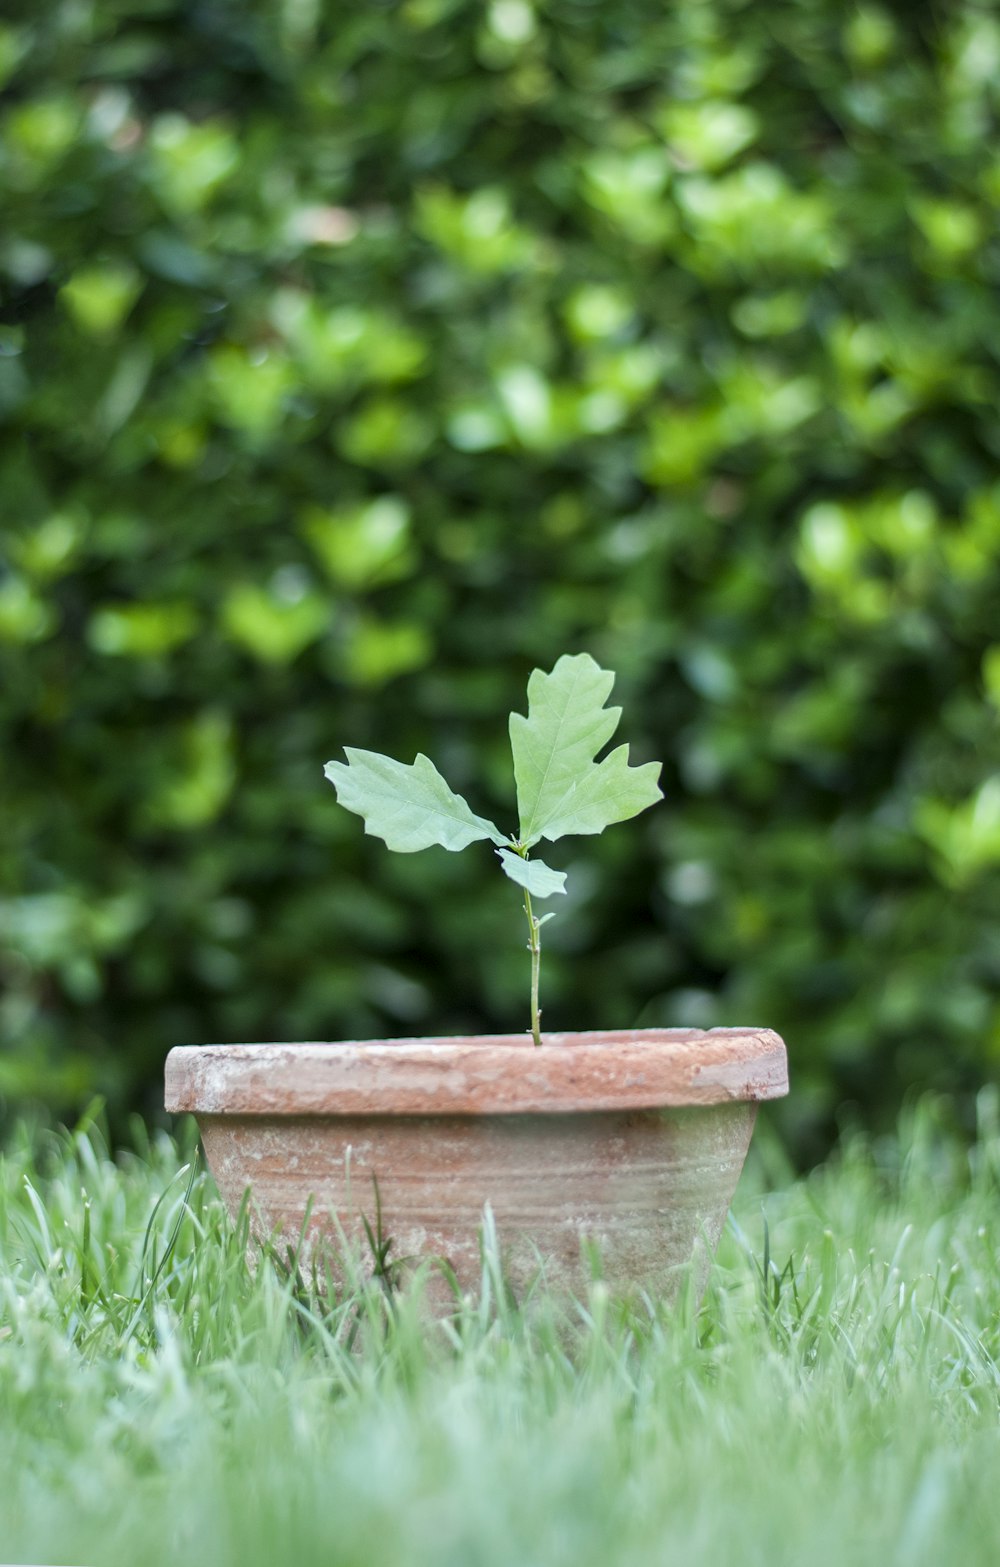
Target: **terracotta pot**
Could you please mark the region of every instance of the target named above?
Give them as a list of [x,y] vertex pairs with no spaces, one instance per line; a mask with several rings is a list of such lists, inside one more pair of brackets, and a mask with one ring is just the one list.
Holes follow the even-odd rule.
[[592,1267],[583,1242],[597,1243],[608,1282],[670,1293],[688,1263],[701,1281],[716,1246],[747,1151],[758,1102],[787,1094],[787,1058],[781,1038],[767,1029],[647,1030],[545,1036],[540,1050],[524,1035],[395,1040],[332,1044],[272,1044],[175,1048],[166,1068],[166,1108],[197,1115],[208,1162],[231,1214],[236,1214],[249,1187],[254,1237],[297,1240],[312,1198],[309,1241],[337,1226],[365,1248],[365,1218],[375,1227],[375,1181],[380,1199],[382,1234],[392,1238],[391,1259],[444,1258],[464,1289],[475,1290],[480,1276],[479,1231],[486,1202],[494,1215],[509,1279],[520,1290],[541,1271],[556,1290],[583,1291]]

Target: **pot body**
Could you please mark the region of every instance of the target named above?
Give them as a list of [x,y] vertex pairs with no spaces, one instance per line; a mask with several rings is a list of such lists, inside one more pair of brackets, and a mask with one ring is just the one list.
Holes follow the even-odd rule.
[[[462,1291],[475,1292],[481,1276],[480,1229],[487,1204],[494,1217],[506,1276],[519,1293],[539,1278],[560,1293],[583,1294],[596,1265],[616,1288],[635,1286],[669,1296],[689,1267],[701,1288],[746,1156],[759,1100],[787,1092],[785,1049],[776,1035],[762,1030],[648,1031],[627,1034],[549,1036],[539,1052],[521,1039],[381,1041],[348,1045],[207,1047],[173,1051],[168,1063],[167,1108],[195,1111],[210,1167],[231,1214],[237,1215],[249,1188],[252,1236],[310,1250],[321,1236],[343,1236],[376,1272],[371,1240],[392,1241],[387,1260],[401,1270],[423,1261],[445,1263]],[[431,1295],[444,1298],[444,1269]]]

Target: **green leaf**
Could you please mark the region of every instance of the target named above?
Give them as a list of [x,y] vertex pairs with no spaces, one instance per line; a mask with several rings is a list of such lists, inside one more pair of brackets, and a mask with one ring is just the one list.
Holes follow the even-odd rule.
[[553,870],[540,860],[528,860],[506,848],[497,848],[497,853],[505,873],[511,880],[527,890],[532,897],[545,898],[557,893],[565,893],[566,873]]
[[508,842],[491,822],[474,814],[463,798],[452,791],[431,761],[421,753],[410,766],[376,753],[350,747],[344,749],[349,763],[330,761],[323,771],[334,786],[340,804],[364,818],[366,833],[383,838],[389,848],[401,852],[414,852],[437,844],[455,852],[480,839],[491,839],[496,845]]
[[536,668],[528,682],[529,715],[511,714],[510,728],[520,821],[520,841],[527,847],[544,837],[553,840],[568,834],[596,834],[612,823],[631,817],[663,797],[657,783],[661,763],[651,762],[635,768],[628,765],[628,745],[620,746],[598,764],[594,758],[616,729],[622,709],[604,707],[615,676],[601,669],[588,654],[561,657],[548,675]]

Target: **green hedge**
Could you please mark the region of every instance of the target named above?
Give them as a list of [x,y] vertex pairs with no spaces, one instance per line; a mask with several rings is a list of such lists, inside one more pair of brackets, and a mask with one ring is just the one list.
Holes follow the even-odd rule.
[[634,759],[664,756],[667,804],[633,824],[551,854],[572,876],[569,906],[547,930],[546,1025],[771,1023],[789,1038],[799,1127],[815,1126],[845,1094],[877,1114],[911,1082],[961,1086],[991,1071],[1000,1046],[1000,638],[998,18],[991,6],[632,0],[418,0],[343,8],[323,1],[13,0],[0,25],[2,540],[0,547],[1,1093],[68,1106],[93,1090],[153,1107],[163,1055],[173,1043],[523,1027],[527,964],[515,895],[483,854],[390,856],[338,807],[320,769],[345,741],[411,756],[425,748],[480,812],[511,820],[505,720],[533,666],[583,648],[616,670]]

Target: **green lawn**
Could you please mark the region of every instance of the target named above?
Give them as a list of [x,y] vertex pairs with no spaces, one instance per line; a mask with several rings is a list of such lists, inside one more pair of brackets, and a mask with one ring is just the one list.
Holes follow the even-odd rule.
[[565,1316],[539,1299],[525,1315],[498,1301],[488,1260],[484,1297],[446,1326],[427,1326],[410,1300],[388,1311],[378,1291],[331,1309],[266,1265],[251,1279],[207,1180],[177,1174],[187,1157],[165,1136],[112,1163],[96,1130],[13,1140],[0,1166],[0,1561],[95,1564],[354,1564],[358,1567],[532,1567],[682,1563],[755,1564],[995,1563],[1000,1557],[1000,1276],[1000,1142],[994,1099],[986,1095],[972,1153],[944,1130],[945,1110],[926,1103],[885,1144],[850,1143],[827,1168],[763,1197],[764,1170],[778,1167],[764,1127],[702,1308],[643,1305],[619,1312],[597,1285],[590,1300]]

